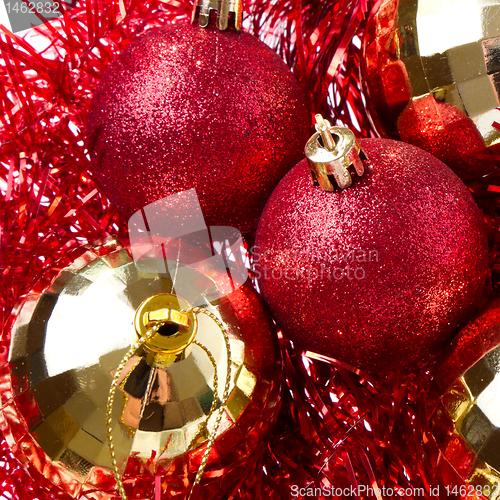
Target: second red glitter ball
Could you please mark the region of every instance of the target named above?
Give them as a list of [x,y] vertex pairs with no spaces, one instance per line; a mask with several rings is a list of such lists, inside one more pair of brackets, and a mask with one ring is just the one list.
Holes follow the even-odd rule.
[[[318,130],[306,147],[307,160],[302,161],[288,173],[275,190],[265,208],[258,227],[256,239],[256,274],[262,294],[287,335],[302,348],[342,360],[368,371],[385,371],[427,360],[443,346],[480,296],[487,271],[486,237],[482,217],[466,187],[448,167],[425,151],[405,143],[384,139],[364,139],[357,144],[350,130],[330,126],[319,117]],[[335,140],[329,148],[327,130]],[[349,170],[358,172],[353,182]],[[309,169],[317,185],[311,185]],[[335,183],[346,189],[334,189]]]
[[232,29],[221,31],[209,25],[206,29],[194,24],[179,23],[148,33],[134,41],[114,60],[101,79],[90,106],[88,122],[89,142],[93,174],[105,193],[125,218],[146,205],[166,196],[191,188],[196,189],[208,225],[225,225],[237,227],[247,235],[254,231],[260,214],[275,185],[302,156],[302,148],[310,133],[310,118],[301,90],[288,68],[272,50],[252,35]]

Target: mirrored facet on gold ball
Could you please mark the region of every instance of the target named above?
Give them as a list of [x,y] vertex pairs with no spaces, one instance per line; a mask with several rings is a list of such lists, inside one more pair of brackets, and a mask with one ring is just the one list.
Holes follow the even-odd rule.
[[363,77],[375,126],[380,134],[402,139],[430,152],[447,164],[463,179],[477,178],[497,171],[500,136],[499,90],[500,86],[500,25],[498,21],[500,2],[496,0],[485,2],[478,0],[417,0],[383,0],[378,11],[369,22],[364,43]]
[[[279,412],[282,369],[274,326],[258,296],[248,283],[219,299],[210,300],[217,283],[216,272],[208,278],[197,270],[184,267],[182,279],[189,279],[191,296],[177,297],[173,275],[146,271],[160,268],[153,260],[150,266],[136,266],[129,249],[116,242],[89,249],[59,273],[45,292],[29,294],[21,307],[11,331],[8,402],[4,411],[6,436],[14,454],[36,471],[52,490],[60,485],[76,499],[87,492],[100,499],[118,491],[113,471],[113,456],[107,448],[111,440],[119,478],[123,477],[124,493],[131,499],[160,485],[162,495],[184,493],[187,498],[200,470],[206,471],[200,478],[204,498],[218,498],[240,479],[248,459],[261,448]],[[116,383],[110,405],[110,390],[114,377]]]

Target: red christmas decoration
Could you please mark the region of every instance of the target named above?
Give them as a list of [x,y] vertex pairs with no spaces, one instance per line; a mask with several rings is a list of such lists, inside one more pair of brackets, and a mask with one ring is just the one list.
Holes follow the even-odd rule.
[[[280,183],[270,198],[261,218],[256,237],[256,273],[261,292],[286,334],[302,348],[335,358],[370,371],[391,370],[427,359],[441,348],[481,295],[487,271],[487,249],[483,220],[470,194],[456,175],[440,161],[416,147],[386,139],[367,139],[359,141],[368,159],[363,162],[366,173],[349,188],[330,193],[310,184],[307,160],[300,162]],[[327,162],[326,146],[318,147],[321,162]],[[340,139],[336,155],[341,158],[344,139]],[[342,130],[332,128],[332,133],[341,135]],[[315,134],[306,148],[317,141]],[[319,163],[321,171],[328,163]],[[319,175],[320,186],[326,181]],[[352,149],[344,158],[351,158]]]
[[447,164],[461,179],[468,181],[498,173],[498,148],[500,111],[498,107],[498,85],[493,75],[498,71],[493,62],[498,56],[498,41],[496,13],[476,0],[466,5],[444,4],[434,5],[432,0],[382,0],[367,25],[363,43],[362,75],[367,97],[367,108],[380,135],[403,140],[426,150]]
[[450,104],[438,101],[430,94],[408,104],[397,121],[398,130],[402,140],[428,151],[447,165],[451,165],[459,177],[465,180],[476,179],[495,171],[495,166],[490,155],[485,149],[484,140],[471,119],[456,107]]
[[274,52],[252,35],[231,30],[226,32],[185,23],[177,23],[145,35],[128,46],[106,70],[97,88],[90,106],[88,124],[93,174],[105,193],[125,218],[150,203],[169,195],[195,187],[208,225],[233,226],[248,234],[252,232],[268,197],[279,180],[301,158],[303,146],[310,132],[310,120],[301,90],[287,67]]
[[[37,283],[43,288],[70,260],[71,250],[109,234],[124,234],[126,226],[113,207],[89,177],[85,127],[88,103],[102,74],[113,58],[142,33],[189,17],[192,5],[183,2],[100,0],[93,2],[82,0],[56,22],[37,28],[40,44],[33,41],[34,30],[28,33],[24,40],[2,30],[0,49],[3,63],[0,67],[0,134],[3,154],[0,164],[0,293],[0,306],[6,332],[13,305]],[[375,488],[371,498],[392,498],[394,494],[404,498],[435,499],[437,486],[442,495],[445,485],[430,454],[432,441],[421,437],[428,434],[428,416],[423,411],[432,370],[416,373],[390,372],[377,381],[339,362],[298,352],[287,345],[285,399],[275,431],[265,454],[231,494],[236,500],[291,498],[292,486],[308,487]],[[271,46],[292,69],[313,109],[328,114],[365,137],[373,135],[361,95],[362,82],[358,68],[362,59],[360,41],[368,15],[375,2],[353,2],[346,0],[269,1],[246,2],[244,15],[249,31]],[[49,494],[13,455],[3,437],[0,446],[0,490],[5,497],[20,500],[68,499],[67,493]],[[491,292],[498,295],[499,182],[482,179],[473,186],[473,196],[485,215],[490,243]],[[3,362],[10,346],[5,333],[0,339],[0,354]],[[3,369],[1,381],[5,389],[6,373]]]

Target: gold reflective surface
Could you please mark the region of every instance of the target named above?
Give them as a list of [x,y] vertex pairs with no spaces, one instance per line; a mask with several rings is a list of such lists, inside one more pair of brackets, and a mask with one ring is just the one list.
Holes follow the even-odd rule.
[[383,0],[378,13],[371,24],[365,45],[364,75],[369,94],[376,109],[378,118],[389,135],[397,134],[397,119],[408,104],[430,94],[436,101],[453,105],[471,119],[488,146],[500,144],[500,129],[494,125],[500,122],[499,100],[500,80],[500,0]]
[[[500,345],[489,352],[464,373],[443,395],[431,421],[432,430],[442,451],[453,466],[458,470],[466,471],[465,478],[471,485],[490,487],[480,489],[491,494],[484,495],[492,499],[500,497]],[[446,434],[442,430],[447,429]]]
[[189,303],[174,294],[161,293],[149,297],[140,305],[135,314],[134,323],[135,330],[139,336],[143,337],[155,326],[159,328],[158,334],[146,342],[145,346],[149,352],[148,359],[149,364],[156,366],[167,366],[187,355],[191,351],[186,351],[196,336],[198,324],[196,314],[187,311],[192,307]]
[[340,188],[345,189],[352,185],[351,171],[355,171],[358,177],[364,174],[364,167],[361,160],[366,158],[352,131],[342,127],[332,127],[328,120],[324,120],[321,114],[316,114],[316,131],[308,141],[305,147],[305,154],[307,158],[313,185],[319,185],[323,191],[334,191],[334,183]]
[[[216,315],[228,331],[231,359],[227,359],[224,337],[214,320],[203,313],[189,319],[161,310],[166,307],[181,311],[213,290],[215,282],[195,270],[183,269],[183,279],[190,279],[192,296],[180,298],[170,294],[175,291],[170,275],[141,273],[126,249],[117,249],[108,255],[100,257],[92,253],[62,271],[49,289],[40,295],[34,294],[26,300],[12,329],[9,360],[11,368],[13,397],[20,402],[3,408],[3,417],[12,428],[20,426],[16,411],[23,413],[29,434],[51,460],[60,464],[80,481],[92,483],[95,468],[112,469],[106,439],[105,413],[111,381],[125,353],[139,338],[134,325],[149,311],[154,311],[147,321],[165,320],[177,322],[180,331],[189,337],[175,359],[166,363],[157,361],[155,350],[161,351],[162,346],[147,346],[132,357],[123,370],[113,407],[113,439],[118,463],[122,473],[130,457],[140,461],[146,469],[153,471],[159,466],[168,467],[170,461],[202,445],[214,430],[215,414],[206,420],[215,397],[220,407],[227,370],[231,373],[230,395],[224,410],[224,433],[237,421],[250,404],[270,404],[278,410],[279,386],[259,372],[243,340],[242,331],[249,328],[238,324],[249,313],[244,309],[250,302],[242,294],[242,311],[220,313],[220,301],[205,300],[202,307]],[[270,351],[265,356],[258,354],[263,360],[262,369],[273,365],[274,381],[280,369],[278,351]],[[217,365],[219,383],[216,392],[214,388],[214,366],[201,347],[191,342],[194,333],[197,341],[209,350]],[[147,299],[160,296],[160,301],[148,309]],[[272,337],[265,332],[267,345],[274,345]],[[264,406],[266,418],[272,419],[270,408]],[[33,465],[46,472],[44,464],[35,461]],[[224,316],[230,313],[236,319],[228,323]],[[275,392],[274,400],[267,403],[271,389]],[[246,422],[246,432],[254,432],[253,427]],[[255,401],[255,389],[259,388],[259,403]],[[169,333],[160,343],[171,338]]]
[[198,21],[200,26],[206,28],[209,24],[211,11],[215,11],[217,14],[217,28],[221,30],[227,29],[230,24],[229,21],[230,12],[234,16],[233,21],[235,29],[240,31],[242,24],[242,20],[243,4],[242,0],[197,0],[192,11],[192,22]]

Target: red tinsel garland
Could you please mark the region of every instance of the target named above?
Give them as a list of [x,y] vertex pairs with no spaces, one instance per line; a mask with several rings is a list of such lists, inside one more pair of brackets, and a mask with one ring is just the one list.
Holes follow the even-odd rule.
[[[67,263],[69,253],[85,244],[112,234],[125,235],[125,224],[87,174],[89,160],[86,151],[85,125],[87,104],[102,73],[112,59],[132,38],[154,27],[189,17],[192,5],[182,1],[85,0],[54,22],[32,30],[33,34],[21,39],[3,29],[0,38],[0,137],[2,152],[0,159],[1,220],[0,229],[0,304],[6,333],[15,303],[33,287],[43,288],[48,280],[47,270],[54,274]],[[285,401],[275,435],[251,473],[230,497],[238,499],[265,498],[291,498],[303,488],[303,499],[316,488],[343,489],[337,497],[388,498],[389,489],[403,498],[431,498],[446,476],[433,465],[438,453],[429,439],[424,397],[430,382],[432,362],[419,374],[393,372],[381,380],[373,380],[338,362],[300,353],[287,346]],[[273,3],[255,0],[246,9],[245,24],[249,30],[272,46],[292,68],[314,110],[352,127],[365,137],[373,134],[364,110],[359,76],[360,38],[374,2],[343,0],[278,0]],[[39,500],[57,497],[44,491],[12,456],[4,439],[0,447],[0,498]],[[488,223],[491,248],[492,290],[498,292],[499,197],[500,181],[491,178],[470,186]],[[38,41],[46,39],[46,50],[33,49],[30,39],[36,31]],[[8,339],[5,333],[0,341],[3,362],[8,353]],[[359,486],[374,488],[372,493],[363,493]],[[314,498],[327,498],[327,494],[313,494]]]
[[[393,373],[382,381],[376,381],[344,364],[323,358],[312,353],[295,353],[289,348],[286,359],[287,364],[285,403],[277,429],[282,429],[271,442],[261,464],[265,471],[263,475],[260,469],[256,469],[249,484],[250,493],[245,496],[240,489],[236,498],[291,498],[296,491],[298,498],[326,498],[334,496],[344,498],[385,498],[396,496],[407,499],[416,497],[431,498],[431,486],[438,485],[440,480],[435,474],[421,432],[426,429],[425,400],[425,389],[429,381],[429,372],[420,375]],[[253,497],[254,482],[259,484],[261,496]]]
[[[112,59],[130,40],[147,30],[189,17],[191,8],[188,2],[141,2],[134,0],[126,8],[122,1],[96,1],[82,2],[58,20],[32,30],[37,40],[46,39],[49,47],[39,52],[31,45],[32,35],[22,39],[2,28],[0,47],[3,63],[0,67],[0,136],[2,150],[0,178],[4,180],[2,206],[2,232],[0,240],[0,258],[2,295],[0,301],[3,311],[9,311],[18,298],[29,289],[44,269],[52,269],[58,259],[74,245],[95,239],[111,232],[122,232],[124,227],[86,173],[89,159],[86,153],[85,121],[88,102],[101,75]],[[360,51],[351,41],[352,34],[358,33],[368,13],[368,5],[345,0],[324,2],[297,3],[291,0],[282,0],[272,5],[256,1],[251,4],[245,22],[255,34],[271,43],[293,69],[313,109],[352,126],[365,136],[371,133],[362,105],[358,72]]]

